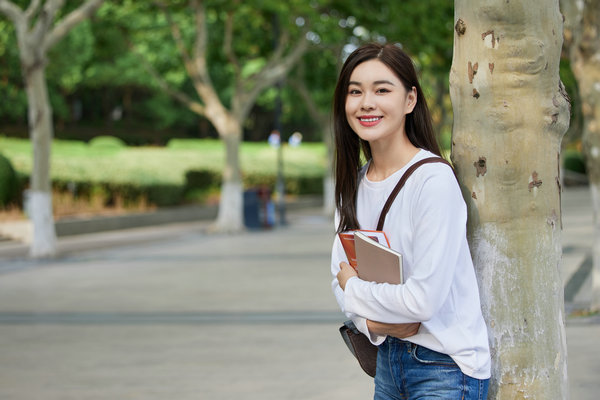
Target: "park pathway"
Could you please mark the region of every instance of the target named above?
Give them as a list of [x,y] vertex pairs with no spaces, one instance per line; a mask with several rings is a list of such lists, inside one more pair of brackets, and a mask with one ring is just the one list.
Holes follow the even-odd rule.
[[[191,400],[276,399],[321,400],[372,399],[372,381],[360,371],[336,331],[343,318],[330,292],[329,256],[333,223],[313,208],[289,213],[289,225],[272,230],[233,235],[206,235],[206,223],[199,222],[61,238],[62,257],[49,261],[33,261],[14,256],[14,247],[0,245],[0,400],[81,400],[96,399]],[[589,278],[585,274],[591,241],[591,216],[585,190],[568,190],[564,196],[565,285],[568,289],[569,309],[585,304]],[[600,373],[600,321],[597,317],[569,319],[567,330],[572,400],[596,400],[600,387],[597,377]]]

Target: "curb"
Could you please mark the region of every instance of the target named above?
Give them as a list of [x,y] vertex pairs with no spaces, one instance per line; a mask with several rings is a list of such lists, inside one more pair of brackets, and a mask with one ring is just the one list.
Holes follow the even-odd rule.
[[[65,218],[55,222],[55,228],[57,237],[69,236],[152,226],[180,223],[212,220],[217,217],[218,205],[190,205],[184,206],[162,208],[149,212],[141,212],[110,216],[80,217]],[[28,243],[31,236],[31,225],[29,220],[0,223],[0,235],[21,242]],[[322,206],[324,199],[320,196],[304,196],[288,200],[284,205],[286,210],[295,210]],[[274,204],[277,209],[279,204]]]

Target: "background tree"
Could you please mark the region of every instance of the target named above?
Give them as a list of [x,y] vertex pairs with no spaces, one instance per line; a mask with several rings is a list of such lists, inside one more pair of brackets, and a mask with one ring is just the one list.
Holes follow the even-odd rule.
[[583,119],[582,139],[591,191],[591,197],[594,213],[594,235],[592,281],[592,300],[590,306],[592,310],[600,310],[600,2],[593,0],[576,1],[572,0],[562,0],[561,7],[565,16],[565,46],[569,55],[572,70],[578,82],[580,106],[582,111]]
[[53,134],[52,111],[49,101],[45,71],[48,63],[48,52],[74,27],[95,12],[104,0],[88,0],[64,16],[59,15],[65,2],[60,0],[32,0],[25,10],[9,0],[0,0],[0,12],[7,16],[14,24],[19,49],[20,61],[28,102],[28,121],[31,140],[33,144],[33,152],[34,164],[28,196],[28,213],[33,225],[33,234],[30,253],[33,257],[51,256],[56,253],[56,236],[53,219],[50,174],[50,150]]
[[[158,3],[162,11],[195,94],[191,95],[173,86],[149,64],[150,69],[164,90],[191,110],[207,119],[214,126],[226,147],[226,166],[224,170],[218,216],[214,228],[220,231],[237,231],[243,229],[242,183],[238,150],[242,137],[244,124],[259,95],[266,89],[284,78],[310,45],[305,35],[304,20],[297,17],[310,6],[301,6],[303,2],[292,2],[285,4],[278,2],[262,2],[260,7],[252,2],[213,3],[191,0],[185,4],[177,2]],[[209,60],[221,60],[219,66],[226,66],[219,70],[210,65]],[[264,37],[266,31],[271,37],[271,41],[265,42]]]
[[[112,135],[118,136],[130,144],[152,144],[163,145],[172,137],[200,136],[206,132],[199,132],[199,120],[205,120],[179,103],[162,90],[158,83],[148,72],[145,63],[149,63],[169,85],[180,90],[193,90],[163,15],[147,2],[124,1],[116,3],[106,3],[99,11],[91,26],[95,40],[94,56],[86,70],[86,77],[76,94],[83,106],[85,123],[97,128],[91,132],[108,128]],[[81,138],[85,139],[85,129],[78,129]],[[136,43],[135,52],[131,51],[131,41]],[[188,13],[188,20],[193,23]],[[145,61],[140,63],[140,57]]]
[[561,219],[559,163],[560,144],[569,122],[568,101],[559,77],[559,63],[562,41],[562,20],[557,1],[496,1],[483,3],[472,0],[456,0],[455,6],[454,54],[450,79],[450,90],[454,112],[452,158],[468,202],[469,213],[468,234],[480,288],[483,312],[488,324],[492,354],[492,380],[488,399],[534,398],[543,399],[567,399],[566,348],[564,321],[563,287],[560,275],[561,249]]

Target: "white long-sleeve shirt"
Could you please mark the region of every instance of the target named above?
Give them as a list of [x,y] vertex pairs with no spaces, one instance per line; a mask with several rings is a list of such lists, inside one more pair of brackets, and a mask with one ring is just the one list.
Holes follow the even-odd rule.
[[[439,163],[421,165],[410,177],[394,201],[387,215],[383,229],[389,239],[390,247],[403,255],[404,284],[396,285],[368,282],[355,277],[349,278],[343,292],[336,278],[340,261],[348,261],[337,234],[333,245],[331,269],[334,277],[332,287],[338,303],[347,316],[353,320],[358,329],[377,345],[384,341],[386,337],[369,333],[365,319],[388,323],[422,322],[417,334],[405,340],[451,356],[465,374],[478,379],[490,378],[490,357],[487,330],[481,311],[478,286],[466,237],[466,205],[450,166]],[[367,165],[362,169],[357,196],[357,216],[361,229],[376,229],[380,213],[389,195],[407,168],[417,161],[435,155],[425,150],[421,150],[408,164],[383,181],[373,182],[366,178]],[[339,215],[336,219],[336,228],[339,221]]]

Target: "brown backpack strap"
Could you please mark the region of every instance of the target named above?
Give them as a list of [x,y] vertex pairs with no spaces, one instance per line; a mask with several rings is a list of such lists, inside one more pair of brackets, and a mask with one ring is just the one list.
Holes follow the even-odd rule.
[[402,176],[397,184],[390,194],[381,212],[378,223],[377,228],[378,231],[382,231],[385,220],[385,218],[393,202],[407,180],[414,171],[419,167],[424,164],[431,163],[444,163],[452,168],[451,164],[443,158],[439,157],[432,157],[423,159],[411,165]]

